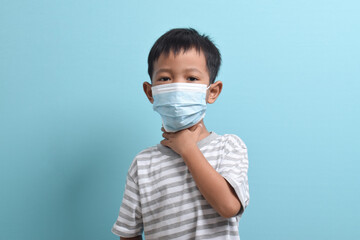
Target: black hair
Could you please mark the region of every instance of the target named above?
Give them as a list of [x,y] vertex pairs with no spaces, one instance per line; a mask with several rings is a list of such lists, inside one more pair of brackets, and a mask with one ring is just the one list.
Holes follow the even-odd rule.
[[182,49],[185,52],[191,48],[195,48],[198,52],[202,51],[205,56],[207,67],[210,78],[210,84],[214,83],[220,67],[221,63],[221,55],[218,49],[210,39],[207,35],[200,35],[195,29],[191,28],[176,28],[170,30],[164,34],[155,42],[150,51],[148,57],[148,74],[152,80],[153,68],[154,62],[157,61],[161,54],[168,55],[171,50],[176,56]]

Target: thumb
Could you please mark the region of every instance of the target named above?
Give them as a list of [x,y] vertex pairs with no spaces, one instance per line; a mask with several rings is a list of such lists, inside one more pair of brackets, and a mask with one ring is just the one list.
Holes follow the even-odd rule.
[[196,127],[195,131],[200,132],[201,132],[201,131],[203,127],[202,123],[199,123]]

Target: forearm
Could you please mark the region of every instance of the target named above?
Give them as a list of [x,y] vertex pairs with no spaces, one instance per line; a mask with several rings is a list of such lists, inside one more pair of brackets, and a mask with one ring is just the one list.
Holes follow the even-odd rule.
[[237,214],[240,210],[241,204],[233,189],[225,179],[211,166],[197,146],[194,147],[182,155],[182,157],[187,165],[189,170],[192,175],[195,182],[200,191],[204,197],[213,208],[222,216],[228,218],[233,216]]

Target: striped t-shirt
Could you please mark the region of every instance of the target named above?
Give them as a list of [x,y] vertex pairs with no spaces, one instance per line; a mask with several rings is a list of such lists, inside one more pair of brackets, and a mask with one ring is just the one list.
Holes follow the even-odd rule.
[[234,189],[243,206],[237,216],[230,218],[221,217],[207,202],[198,189],[186,165],[180,155],[160,144],[146,149],[138,154],[133,161],[128,172],[126,186],[123,199],[117,220],[113,226],[112,231],[116,235],[124,237],[133,237],[144,234],[146,240],[193,239],[239,239],[238,224],[240,218],[249,201],[249,190],[247,173],[248,169],[248,158],[246,146],[242,140],[235,135],[228,134],[221,136],[213,132],[210,135],[198,142],[198,147],[215,170],[223,176]]

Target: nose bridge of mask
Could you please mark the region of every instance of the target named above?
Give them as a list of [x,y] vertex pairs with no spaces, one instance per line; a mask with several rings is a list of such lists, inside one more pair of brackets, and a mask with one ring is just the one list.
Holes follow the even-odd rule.
[[165,93],[172,92],[206,92],[209,88],[210,86],[208,87],[207,88],[205,84],[185,83],[172,83],[168,84],[163,84],[155,86],[152,87],[152,92],[153,96]]

